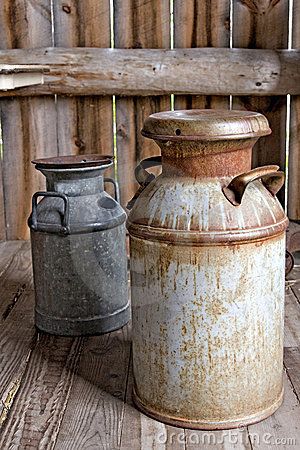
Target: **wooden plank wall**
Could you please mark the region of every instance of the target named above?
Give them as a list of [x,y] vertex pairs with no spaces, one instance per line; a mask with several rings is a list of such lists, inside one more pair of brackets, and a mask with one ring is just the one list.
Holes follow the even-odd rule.
[[[113,137],[113,118],[112,97],[90,96],[69,98],[57,96],[58,151],[59,155],[76,154],[88,154],[92,153],[105,154],[114,154]],[[66,2],[62,0],[53,2],[54,42],[55,47],[87,47],[110,48],[110,0],[73,0]],[[106,176],[114,176],[114,167],[106,172]],[[110,195],[113,190],[109,189]]]
[[[30,212],[31,198],[34,191],[45,188],[44,177],[35,171],[30,162],[34,157],[51,156],[69,154],[100,153],[113,153],[112,101],[111,97],[57,98],[46,97],[0,100],[4,154],[2,165],[3,187],[0,191],[0,202],[2,191],[4,198],[6,227],[3,226],[4,214],[0,206],[0,238],[15,239],[28,238],[27,218]],[[57,46],[69,46],[110,47],[110,17],[109,0],[103,0],[81,2],[76,0],[66,2],[59,0],[53,3],[53,15],[51,11],[51,0],[4,0],[0,6],[0,48],[25,48]],[[52,19],[54,30],[54,37],[52,33]]]
[[[172,32],[175,48],[198,47],[230,47],[230,28],[232,32],[233,47],[254,48],[287,48],[288,38],[288,0],[264,0],[257,2],[246,0],[211,0],[206,2],[194,0],[113,0],[113,18],[110,9],[110,0],[71,0],[67,1],[61,0],[2,0],[0,4],[0,49],[54,46],[61,47],[110,47],[112,31],[116,48],[170,48]],[[144,120],[151,112],[171,109],[170,95],[147,97],[116,97],[114,117],[112,97],[87,96],[81,97],[72,96],[8,98],[0,100],[4,155],[0,165],[0,239],[17,239],[29,237],[26,221],[30,211],[31,193],[44,186],[43,178],[31,167],[30,160],[38,156],[53,156],[59,154],[114,153],[114,118],[116,131],[117,175],[121,189],[121,199],[124,207],[135,192],[134,168],[138,160],[160,152],[154,143],[141,137],[140,132]],[[273,132],[271,136],[259,140],[253,155],[253,166],[276,163],[285,169],[286,111],[286,96],[256,97],[233,97],[233,108],[262,111],[268,118]],[[289,212],[291,218],[300,220],[299,108],[299,98],[292,98],[289,197]],[[229,108],[229,96],[175,96],[175,108]],[[294,1],[294,22],[293,47],[299,47],[300,12],[298,2]],[[174,24],[171,18],[171,5],[174,9]]]
[[[3,181],[3,169],[2,156],[0,156],[0,241],[6,240],[6,235],[5,216],[4,200]],[[2,145],[0,149],[0,150],[2,154]]]
[[[288,214],[290,219],[296,220],[300,221],[300,96],[291,98],[291,115],[290,138],[289,161],[289,173],[288,196]],[[300,48],[300,1],[294,0],[293,5],[293,19],[292,34],[292,48]]]
[[[225,0],[221,1],[217,0],[199,2],[198,0],[175,0],[174,5],[174,48],[181,48],[208,47],[230,47],[230,0]],[[188,96],[175,96],[175,109],[206,108],[229,109],[229,96]]]
[[[170,109],[170,96],[152,96],[148,97],[126,98],[116,98],[117,143],[118,165],[118,177],[120,185],[122,205],[126,205],[133,195],[137,188],[134,176],[134,169],[138,161],[148,156],[159,154],[159,149],[153,141],[143,138],[140,133],[144,120],[151,113]],[[150,0],[146,2],[142,0],[115,0],[114,25],[115,48],[170,48],[170,0]],[[152,74],[155,76],[155,66]]]
[[[55,115],[55,105],[54,98],[48,97],[31,98],[7,99],[0,101],[2,133],[4,152],[2,165],[4,202],[5,206],[6,234],[6,239],[18,239],[28,237],[27,219],[30,209],[32,193],[45,186],[42,175],[35,171],[30,162],[32,158],[55,155],[57,151],[56,121],[51,120]],[[25,48],[47,46],[52,46],[51,15],[51,0],[33,0],[29,2],[25,0],[2,0],[0,4],[0,48]]]
[[[288,13],[289,7],[288,0],[263,0],[259,2],[254,2],[251,0],[237,0],[233,2],[233,47],[244,48],[279,49],[288,47]],[[253,167],[271,164],[277,164],[285,171],[285,151],[286,129],[286,104],[287,100],[285,96],[253,97],[244,96],[246,97],[235,97],[233,100],[233,109],[246,109],[260,112],[268,118],[273,133],[269,136],[260,138],[254,148],[253,155]],[[284,190],[282,189],[279,194],[279,198],[284,202]]]
[[[90,97],[83,97],[65,98],[57,97],[58,143],[59,154],[111,153],[113,148],[112,107],[112,97]],[[54,43],[56,47],[110,47],[110,5],[109,0],[87,0],[83,2],[79,0],[66,1],[58,0],[53,3],[54,37]]]

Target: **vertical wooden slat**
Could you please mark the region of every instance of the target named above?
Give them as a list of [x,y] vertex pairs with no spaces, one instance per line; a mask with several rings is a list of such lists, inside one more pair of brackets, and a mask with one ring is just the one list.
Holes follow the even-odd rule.
[[[145,118],[153,112],[170,109],[170,96],[158,96],[144,98],[140,97],[135,99],[121,98],[116,99],[117,140],[118,162],[118,177],[121,189],[121,199],[124,206],[133,195],[136,189],[136,184],[134,178],[134,167],[138,161],[148,156],[160,153],[154,142],[143,138],[140,133]],[[114,16],[115,46],[119,48],[170,48],[170,7],[169,0],[114,0]]]
[[[4,149],[3,156],[3,182],[7,239],[28,238],[27,218],[30,212],[31,204],[31,197],[34,191],[42,189],[45,185],[43,176],[35,171],[30,162],[33,158],[45,156],[53,156],[57,154],[56,117],[54,98],[39,97],[39,98],[7,99],[0,101],[3,145]],[[52,46],[51,11],[51,0],[46,0],[2,0],[0,4],[0,48],[25,48],[47,46]]]
[[[230,43],[230,0],[210,0],[206,1],[192,0],[174,0],[174,46],[178,48],[203,47],[229,47]],[[175,96],[175,109],[206,108],[228,109],[229,105],[229,96],[188,96]]]
[[[113,154],[113,138],[112,97],[85,97],[69,98],[57,97],[58,123],[58,145],[60,154],[76,154],[99,153]],[[54,36],[55,46],[72,47],[110,47],[110,9],[109,0],[73,0],[67,1],[58,0],[53,3],[54,13]]]
[[[263,0],[259,2],[255,2],[251,0],[238,0],[233,2],[233,46],[243,48],[259,48],[272,49],[287,48],[288,42],[288,0]],[[273,133],[269,137],[260,138],[253,151],[253,167],[269,164],[278,164],[283,171],[285,167],[286,112],[286,97],[271,96],[269,97],[236,97],[232,100],[234,109],[244,109],[256,111],[263,113],[268,119]],[[281,190],[279,197],[284,202],[284,190]]]
[[3,173],[2,175],[3,167],[2,160],[2,156],[0,153],[0,241],[5,240],[6,240],[6,236],[5,217],[4,196],[3,187]]
[[[288,215],[290,219],[300,221],[300,96],[291,97],[290,143],[289,154],[288,202]],[[294,0],[293,7],[292,36],[292,48],[300,48],[300,1]]]

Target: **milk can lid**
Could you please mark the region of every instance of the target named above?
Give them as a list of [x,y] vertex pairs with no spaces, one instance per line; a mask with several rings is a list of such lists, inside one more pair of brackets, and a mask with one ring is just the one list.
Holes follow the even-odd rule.
[[193,110],[181,110],[161,112],[150,115],[146,120],[142,131],[142,135],[153,139],[165,141],[188,140],[192,141],[201,140],[243,139],[252,138],[267,135],[271,133],[266,117],[259,113],[247,111],[231,110],[191,109]]
[[30,161],[35,164],[37,169],[54,169],[85,168],[94,167],[109,166],[112,164],[114,157],[110,155],[92,154],[88,154],[84,155],[68,155],[37,159]]

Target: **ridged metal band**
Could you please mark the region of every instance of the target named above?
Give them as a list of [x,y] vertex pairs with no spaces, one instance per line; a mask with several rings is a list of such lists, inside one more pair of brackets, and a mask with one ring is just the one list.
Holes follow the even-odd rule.
[[239,243],[247,243],[253,241],[258,241],[273,237],[284,233],[288,225],[288,219],[286,218],[273,225],[269,225],[264,227],[243,230],[213,231],[191,231],[173,230],[161,228],[156,228],[144,225],[131,223],[132,222],[127,221],[127,228],[131,236],[154,241],[161,241],[178,245],[188,245],[192,246],[197,245],[201,246],[208,245],[219,245]]

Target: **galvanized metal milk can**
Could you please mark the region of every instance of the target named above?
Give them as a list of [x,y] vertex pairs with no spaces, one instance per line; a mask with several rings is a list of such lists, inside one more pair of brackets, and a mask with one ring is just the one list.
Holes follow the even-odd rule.
[[[103,171],[112,165],[112,157],[100,155],[85,155],[83,156],[65,156],[32,161],[45,176],[47,181],[47,191],[35,193],[32,200],[32,212],[28,222],[30,226],[36,299],[35,314],[35,324],[39,329],[52,334],[69,335],[79,335],[105,333],[120,328],[129,321],[129,310],[127,284],[127,260],[125,244],[125,226],[126,214],[118,202],[118,187],[112,179],[103,179]],[[114,199],[104,191],[104,181],[114,182],[116,199]],[[38,203],[40,197],[44,198]]]
[[[146,159],[136,168],[136,177],[141,186],[128,219],[131,248],[131,269],[133,325],[134,402],[141,410],[153,417],[169,424],[199,429],[226,429],[253,423],[271,415],[282,403],[284,274],[285,270],[285,233],[287,218],[275,195],[284,183],[284,176],[277,166],[266,166],[251,170],[251,150],[258,138],[271,133],[266,117],[255,112],[233,111],[192,110],[156,113],[150,116],[145,122],[142,134],[155,140],[161,149],[161,156]],[[162,163],[162,173],[156,179],[145,169]]]

